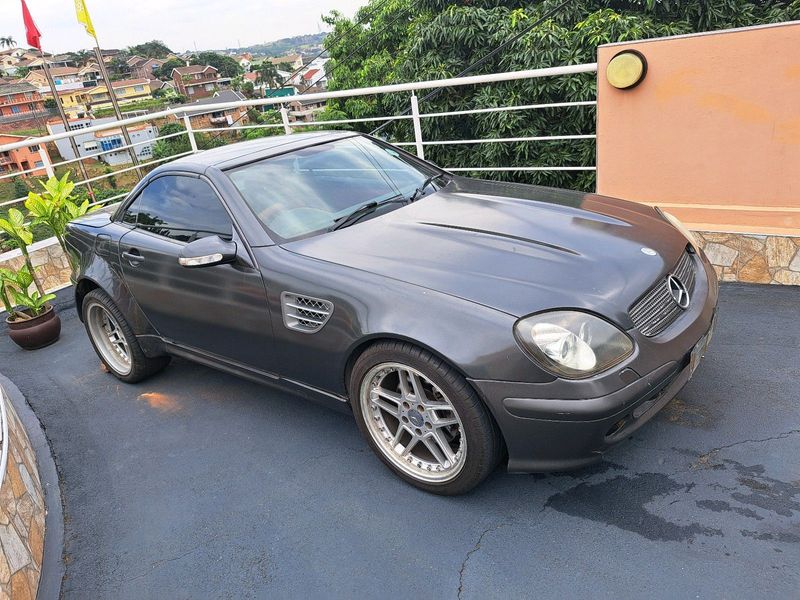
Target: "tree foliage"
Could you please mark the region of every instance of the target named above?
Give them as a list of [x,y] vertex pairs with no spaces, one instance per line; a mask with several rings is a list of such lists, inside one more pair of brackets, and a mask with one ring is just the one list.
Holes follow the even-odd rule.
[[167,47],[165,43],[160,40],[153,40],[145,43],[131,46],[127,49],[129,54],[149,58],[164,58],[173,53],[171,49]]
[[209,65],[215,67],[218,71],[220,76],[233,78],[244,72],[238,62],[232,57],[223,55],[213,52],[205,51],[191,57],[191,64],[196,65]]
[[158,79],[165,80],[172,80],[172,73],[173,69],[185,66],[185,61],[177,58],[171,58],[165,62],[162,66],[155,70],[155,74]]
[[[544,0],[529,4],[512,0],[372,0],[350,20],[334,10],[324,20],[334,28],[324,43],[332,59],[328,64],[330,89],[344,89],[452,77],[559,5],[562,0]],[[800,0],[577,0],[569,4],[471,73],[476,74],[595,62],[599,44],[800,19]],[[568,108],[485,113],[463,117],[422,119],[423,139],[435,140],[544,136],[593,133],[596,125],[593,107]],[[587,74],[447,89],[420,105],[421,112],[453,111],[498,106],[589,100],[596,98],[595,75]],[[443,166],[567,166],[594,165],[594,141],[566,141],[434,146],[426,147],[426,157]],[[351,118],[375,117],[402,113],[409,105],[408,93],[331,100],[328,108]],[[480,176],[589,190],[594,188],[593,172],[483,172]],[[382,132],[394,141],[413,141],[411,122],[403,120],[394,122]],[[372,123],[355,125],[362,131],[371,131]]]

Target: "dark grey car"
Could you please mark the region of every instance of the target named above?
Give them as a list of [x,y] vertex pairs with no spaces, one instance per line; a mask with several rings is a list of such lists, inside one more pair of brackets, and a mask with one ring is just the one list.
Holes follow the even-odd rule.
[[112,215],[93,214],[70,224],[67,239],[74,264],[77,307],[95,349],[111,373],[124,381],[135,382],[163,368],[172,354],[295,391],[301,395],[351,409],[364,436],[383,462],[406,481],[434,493],[457,494],[475,487],[506,457],[510,472],[564,470],[590,464],[652,417],[689,379],[710,338],[718,292],[715,273],[689,233],[673,217],[646,206],[591,194],[457,177],[383,142],[359,134],[319,132],[235,144],[183,158],[152,171]]

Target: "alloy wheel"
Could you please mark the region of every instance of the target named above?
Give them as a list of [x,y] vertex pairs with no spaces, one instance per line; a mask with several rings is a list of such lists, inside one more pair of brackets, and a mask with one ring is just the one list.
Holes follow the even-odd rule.
[[457,476],[464,466],[467,449],[463,426],[458,414],[450,400],[436,384],[417,369],[398,363],[383,363],[372,368],[363,379],[359,395],[360,407],[371,436],[384,456],[397,467],[413,477],[422,481],[440,483],[452,480]]
[[106,363],[120,375],[127,375],[132,369],[130,348],[117,320],[100,304],[94,303],[88,307],[86,319],[89,331],[95,344]]

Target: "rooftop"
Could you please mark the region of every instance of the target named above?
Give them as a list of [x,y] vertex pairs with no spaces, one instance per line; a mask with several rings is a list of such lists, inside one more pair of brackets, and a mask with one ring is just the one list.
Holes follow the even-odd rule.
[[173,69],[173,73],[177,71],[179,75],[185,75],[201,73],[207,70],[211,70],[218,71],[215,67],[208,65],[189,65],[191,66],[177,67]]
[[12,83],[0,84],[0,95],[7,95],[19,93],[32,92],[36,92],[38,88],[26,82],[18,82],[16,83]]
[[198,100],[190,104],[181,106],[192,107],[201,107],[199,108],[187,108],[186,114],[193,116],[214,112],[219,109],[211,108],[204,108],[209,105],[213,105],[221,103],[234,102],[242,101],[246,99],[244,95],[238,92],[231,90],[222,90],[213,96]]

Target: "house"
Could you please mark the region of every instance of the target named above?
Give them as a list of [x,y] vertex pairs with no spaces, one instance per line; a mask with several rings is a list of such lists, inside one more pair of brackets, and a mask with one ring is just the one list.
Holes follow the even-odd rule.
[[246,99],[244,95],[232,90],[223,90],[211,96],[186,105],[181,106],[189,117],[192,128],[201,129],[229,127],[233,125],[244,125],[248,123],[247,108],[243,107],[218,110],[213,107],[214,104],[242,101]]
[[178,92],[190,99],[210,97],[221,88],[226,86],[230,79],[219,78],[218,71],[215,67],[208,65],[192,65],[173,69],[172,74],[173,81]]
[[43,69],[44,62],[46,59],[48,65],[52,68],[59,67],[65,67],[74,66],[74,59],[69,55],[64,54],[58,55],[51,55],[45,54],[44,58],[40,56],[35,57],[21,66],[26,66],[32,70]]
[[85,87],[96,85],[97,80],[102,80],[102,73],[96,62],[91,62],[79,69],[79,74],[82,79]]
[[[119,104],[121,105],[142,100],[152,99],[150,84],[149,79],[133,79],[116,81],[111,84]],[[82,93],[82,101],[86,106],[88,110],[92,110],[112,107],[112,105],[107,86],[103,83],[91,88],[86,88]]]
[[246,73],[250,70],[252,64],[253,58],[252,54],[246,52],[234,58]]
[[[81,89],[85,86],[83,78],[80,74],[80,70],[76,67],[50,67],[50,73],[54,81],[57,92]],[[31,71],[26,79],[32,83],[34,77],[40,76],[44,81],[43,85],[39,85],[40,89],[40,93],[44,93],[46,88],[47,93],[50,94],[50,89],[43,71]]]
[[[97,132],[79,133],[74,137],[80,157],[87,157],[96,156],[98,160],[110,165],[131,164],[130,155],[127,148],[116,150],[126,145],[120,128],[116,128]],[[153,124],[145,122],[134,125],[129,125],[127,128],[137,156],[143,163],[151,159],[158,130]],[[78,131],[92,126],[115,122],[114,117],[96,119],[88,118],[68,120],[70,131]],[[72,160],[76,157],[68,139],[62,139],[55,142],[59,152],[65,160]],[[64,124],[59,120],[52,120],[47,123],[48,133],[53,134],[65,132]]]
[[[24,177],[32,176],[37,177],[46,175],[45,163],[42,154],[43,152],[46,157],[47,163],[50,164],[50,158],[47,152],[46,146],[41,146],[41,153],[39,145],[35,145],[16,149],[0,152],[0,175],[22,171],[26,171],[30,169],[37,169],[29,173],[21,175]],[[21,136],[5,134],[0,133],[0,147],[4,145],[18,142],[33,138]]]
[[302,55],[298,54],[291,54],[289,55],[267,59],[274,65],[289,64],[291,67],[292,71],[300,69],[304,66],[303,61]]
[[132,78],[143,79],[156,79],[155,72],[168,61],[167,59],[153,58],[147,58],[131,67],[130,74]]
[[325,109],[326,104],[326,100],[309,100],[303,99],[301,95],[299,98],[288,103],[289,109],[289,120],[295,122],[314,122],[316,113],[320,112]]
[[88,116],[88,110],[86,106],[84,96],[82,92],[78,90],[68,90],[59,92],[59,98],[65,113],[67,114],[68,118],[74,119],[81,118]]
[[7,123],[29,119],[47,114],[42,96],[34,86],[25,82],[0,85],[0,123]]
[[321,91],[325,89],[327,85],[327,77],[325,71],[322,69],[313,68],[306,71],[302,76],[302,86],[305,90],[311,87],[319,87]]
[[121,51],[118,49],[101,49],[100,52],[104,64],[107,65],[111,64],[120,53]]
[[10,54],[0,54],[0,73],[11,75],[15,75],[19,60],[18,58]]

